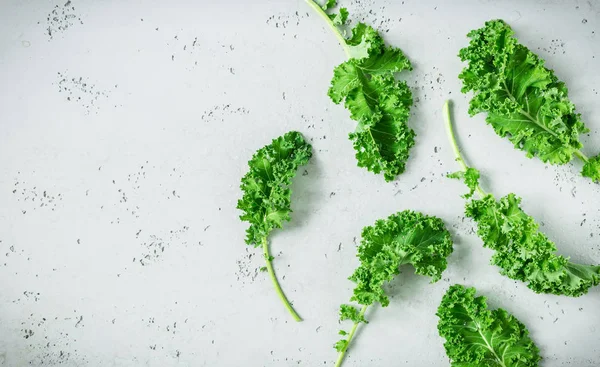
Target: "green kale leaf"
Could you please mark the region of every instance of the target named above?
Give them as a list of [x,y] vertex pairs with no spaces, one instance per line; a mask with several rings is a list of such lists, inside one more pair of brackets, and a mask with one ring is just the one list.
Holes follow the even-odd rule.
[[463,195],[462,198],[468,199],[472,197],[479,186],[480,173],[476,168],[468,167],[466,171],[458,171],[450,174],[446,177],[463,180],[469,189],[469,192]]
[[247,230],[246,244],[259,246],[273,229],[282,227],[283,222],[290,220],[291,191],[289,187],[298,167],[306,164],[312,155],[312,146],[307,143],[299,132],[293,131],[273,140],[271,144],[258,150],[249,162],[249,172],[242,178],[241,185],[243,196],[238,202],[237,208],[244,212],[239,219],[250,222],[250,226]]
[[363,23],[356,24],[347,38],[343,27],[347,23],[348,11],[342,7],[338,13],[327,13],[336,5],[335,1],[328,0],[323,7],[313,0],[305,0],[325,20],[336,36],[348,56],[348,60],[335,68],[328,94],[335,104],[343,103],[350,113],[351,118],[357,122],[357,128],[349,136],[356,152],[357,165],[377,174],[383,173],[385,181],[391,181],[405,170],[410,150],[415,145],[415,132],[407,125],[413,100],[411,91],[405,81],[396,80],[396,73],[412,69],[411,63],[399,48],[385,46],[385,42],[377,30]]
[[272,263],[274,259],[269,250],[268,237],[273,229],[282,227],[284,221],[290,221],[291,205],[291,191],[289,187],[298,167],[306,164],[312,155],[312,146],[307,143],[299,132],[292,131],[273,140],[271,144],[258,150],[249,162],[249,172],[241,179],[241,189],[244,196],[237,202],[237,208],[243,212],[239,219],[250,222],[250,226],[246,232],[246,241],[247,245],[262,246],[263,254],[266,264],[264,268],[268,273],[279,298],[296,321],[302,320],[284,294],[276,277]]
[[472,201],[466,205],[466,215],[474,219],[477,223],[478,228],[477,233],[484,242],[484,246],[496,251],[492,258],[492,263],[501,268],[501,273],[512,279],[519,280],[527,283],[528,287],[538,293],[549,293],[576,297],[585,294],[592,287],[600,284],[600,266],[582,265],[570,262],[568,258],[556,254],[557,249],[554,243],[543,233],[539,231],[539,226],[532,217],[525,213],[519,206],[521,199],[513,194],[509,194],[498,201],[489,193],[484,198]]
[[503,309],[489,310],[484,296],[475,297],[476,288],[466,288],[461,285],[452,285],[443,298],[437,312],[439,318],[438,329],[440,336],[446,340],[444,347],[453,367],[537,367],[541,358],[537,347],[530,338],[528,331],[523,323]]
[[590,178],[595,182],[600,182],[600,155],[589,159],[584,165],[582,171],[582,176]]
[[354,146],[359,166],[375,173],[383,172],[386,181],[390,181],[405,170],[410,150],[414,144],[415,133],[407,124],[410,114],[410,108],[413,103],[412,94],[406,82],[395,79],[395,73],[412,69],[411,64],[399,48],[385,47],[380,35],[371,27],[360,23],[353,30],[352,36],[347,42],[354,57],[336,67],[328,94],[334,103],[338,104],[343,101],[351,116],[358,124],[357,128],[350,136]]
[[407,210],[390,216],[385,220],[377,220],[374,226],[368,226],[363,229],[361,243],[358,249],[358,257],[361,263],[349,279],[356,283],[352,299],[363,305],[370,305],[377,301],[384,307],[389,304],[389,300],[382,286],[400,273],[399,267],[406,264],[412,264],[417,274],[431,277],[433,282],[439,280],[447,265],[446,259],[453,251],[451,236],[445,227],[443,221],[438,218]]
[[[516,148],[525,151],[528,157],[536,156],[544,162],[552,164],[564,164],[570,161],[576,156],[585,162],[589,160],[580,150],[582,146],[578,136],[589,131],[582,121],[580,114],[576,113],[574,104],[569,100],[567,87],[544,65],[544,61],[526,47],[518,43],[510,26],[501,20],[493,20],[485,23],[485,27],[471,31],[467,36],[471,38],[469,46],[460,50],[459,57],[469,65],[458,76],[463,81],[462,93],[473,91],[473,97],[470,102],[469,113],[473,115],[483,112],[487,112],[486,120],[499,136],[508,138]],[[581,174],[598,180],[598,173],[588,164]]]
[[[340,308],[340,321],[351,320],[353,325],[351,330],[347,337],[337,342],[334,347],[340,352],[335,366],[340,366],[342,362],[346,351],[352,341],[359,324],[367,322],[364,316],[368,307],[378,301],[385,308],[389,303],[389,299],[383,288],[384,284],[390,281],[400,273],[400,267],[407,264],[411,264],[417,274],[429,276],[433,282],[438,281],[447,265],[447,257],[453,252],[453,244],[451,236],[441,219],[416,212],[407,210],[392,215],[384,220],[377,220],[373,226],[368,226],[363,229],[361,242],[358,248],[358,257],[360,261],[360,265],[349,279],[356,283],[351,301],[355,301],[363,306],[359,310],[355,306],[343,304]],[[341,335],[347,335],[344,330]]]
[[[467,166],[462,156],[455,137],[447,102],[444,109],[446,129],[457,162],[463,170],[447,176],[463,179],[471,191],[462,197],[472,198],[476,191],[481,199],[472,199],[466,205],[466,215],[474,219],[478,228],[477,232],[486,247],[495,251],[491,262],[501,268],[501,273],[512,279],[523,281],[533,290],[538,293],[547,293],[577,297],[586,293],[592,287],[600,284],[600,265],[582,265],[571,262],[566,258],[556,254],[557,249],[554,243],[543,233],[539,231],[539,226],[534,219],[520,208],[521,199],[512,193],[497,201],[492,194],[488,194],[478,185],[479,173],[476,169]],[[594,158],[589,162],[595,162]]]

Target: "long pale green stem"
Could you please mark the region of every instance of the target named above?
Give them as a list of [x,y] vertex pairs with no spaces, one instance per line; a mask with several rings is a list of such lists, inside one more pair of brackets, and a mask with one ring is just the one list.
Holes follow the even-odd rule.
[[[450,100],[447,100],[443,107],[443,112],[447,134],[455,155],[457,161],[462,171],[466,172],[468,168],[463,158],[457,143],[456,138],[454,132],[450,110]],[[475,190],[483,197],[486,195],[485,191],[478,185]]]
[[[345,354],[351,343],[360,322],[355,322],[350,332],[346,341],[348,341],[347,342],[344,349],[339,353],[338,358],[336,362],[335,367],[339,367],[341,366],[345,356]],[[360,309],[359,319],[363,319],[365,313],[368,307],[369,306],[365,305]]]
[[584,163],[589,161],[588,157],[580,151],[575,151],[575,153],[574,154],[584,162]]
[[337,38],[339,42],[342,46],[347,56],[350,57],[350,53],[346,40],[337,27],[329,17],[327,13],[323,9],[320,5],[313,0],[305,0],[326,22]]
[[262,242],[263,251],[266,263],[266,266],[269,274],[278,296],[286,308],[291,314],[295,321],[302,321],[301,317],[298,314],[294,309],[286,297],[276,277],[272,263],[272,258],[269,251],[268,242],[266,236]]

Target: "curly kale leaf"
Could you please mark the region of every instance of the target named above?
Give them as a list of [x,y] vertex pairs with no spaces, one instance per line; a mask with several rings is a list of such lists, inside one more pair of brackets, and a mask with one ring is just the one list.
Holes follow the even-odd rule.
[[591,158],[584,164],[582,172],[582,176],[590,178],[595,182],[600,182],[600,155],[595,157]]
[[[340,8],[339,13],[327,14],[333,25],[340,26],[345,25],[347,18],[349,14],[346,8]],[[321,6],[322,12],[326,12],[333,8],[337,6],[337,0],[328,0],[325,4]]]
[[568,258],[556,254],[557,247],[545,234],[539,231],[539,226],[532,217],[526,214],[519,206],[521,199],[510,193],[498,201],[490,194],[479,200],[472,200],[466,207],[466,215],[474,219],[477,223],[478,228],[477,232],[484,242],[484,246],[496,251],[491,262],[501,268],[501,273],[513,279],[528,283],[528,287],[538,293],[547,293],[577,297],[586,293],[592,287],[600,284],[600,266],[582,265],[570,262]]
[[337,6],[337,1],[335,0],[327,0],[325,4],[320,7],[325,11],[326,11],[333,8]]
[[289,187],[298,167],[306,164],[312,155],[312,146],[307,143],[299,132],[293,131],[273,140],[271,144],[258,150],[249,162],[249,172],[242,178],[241,185],[243,196],[238,202],[237,208],[244,212],[239,219],[250,222],[250,226],[247,230],[246,243],[258,246],[266,239],[271,231],[276,228],[281,228],[284,221],[289,221],[291,212],[290,203],[291,191]]
[[413,100],[411,92],[406,83],[395,79],[395,73],[412,69],[410,62],[399,48],[385,47],[382,38],[372,27],[360,23],[352,30],[352,37],[346,41],[353,57],[335,68],[334,74],[328,94],[334,103],[338,104],[344,101],[345,107],[351,112],[351,118],[358,122],[358,127],[350,136],[354,146],[359,166],[377,174],[383,172],[385,180],[390,181],[405,170],[405,166],[409,156],[409,152],[414,143],[415,132],[407,125]]
[[[400,272],[399,268],[406,264],[412,264],[417,274],[424,275],[431,277],[433,282],[438,281],[447,265],[447,257],[453,252],[453,244],[450,234],[441,219],[413,211],[407,210],[392,215],[384,220],[379,220],[372,226],[365,227],[362,232],[362,238],[358,250],[359,266],[349,279],[357,283],[350,301],[355,301],[362,305],[360,312],[355,306],[342,304],[340,310],[340,321],[351,320],[354,324],[347,337],[337,342],[334,347],[340,352],[336,366],[340,366],[359,324],[367,322],[364,315],[368,307],[377,301],[384,307],[389,304],[389,299],[383,288],[384,283],[391,281]],[[341,331],[340,335],[347,335],[346,331]]]
[[406,83],[395,79],[396,73],[406,70],[412,70],[411,63],[399,48],[387,47],[381,35],[372,27],[363,23],[356,24],[349,37],[341,27],[346,25],[348,14],[347,9],[341,8],[338,13],[331,11],[338,4],[333,0],[328,0],[321,7],[316,0],[306,0],[309,5],[323,18],[334,33],[347,54],[349,60],[335,67],[328,94],[335,104],[343,103],[350,112],[351,116],[358,124],[356,130],[349,135],[356,152],[357,165],[377,174],[383,173],[385,181],[391,181],[399,174],[404,172],[410,149],[415,143],[415,133],[407,124],[413,102],[412,94]]
[[289,187],[298,167],[306,164],[312,155],[312,146],[307,143],[299,132],[292,131],[273,140],[271,144],[258,150],[249,162],[249,172],[242,178],[241,187],[244,196],[237,202],[237,208],[244,212],[240,217],[241,220],[250,222],[250,226],[247,230],[246,243],[257,247],[261,244],[266,265],[264,269],[268,272],[277,294],[285,307],[296,321],[303,321],[285,295],[276,277],[272,262],[274,258],[270,254],[268,242],[268,236],[273,229],[282,227],[284,221],[289,221],[291,210],[290,203],[291,191]]
[[[558,80],[553,71],[544,66],[544,61],[516,40],[513,36],[513,30],[502,20],[487,21],[483,28],[471,31],[468,35],[471,39],[468,47],[460,50],[459,55],[462,61],[468,61],[468,66],[458,75],[463,83],[462,93],[473,91],[474,95],[470,102],[469,114],[474,115],[481,112],[487,112],[486,122],[491,125],[499,136],[508,138],[516,148],[525,151],[528,157],[536,156],[544,162],[555,164],[564,164],[572,160],[574,155],[586,162],[587,158],[580,151],[582,145],[578,135],[589,131],[581,120],[580,114],[576,113],[574,104],[568,99],[568,90],[564,83]],[[590,169],[584,170],[583,175],[592,175]]]
[[361,314],[360,310],[356,308],[356,307],[352,305],[342,304],[340,307],[340,321],[342,321],[349,320],[355,322],[353,323],[358,323],[362,322],[367,323],[366,319],[365,319],[363,314]]
[[[467,166],[460,152],[454,133],[447,103],[445,109],[446,130],[458,163],[463,171],[448,175],[449,177],[463,179],[471,191],[463,197],[472,197],[476,190],[482,199],[477,200],[473,199],[466,204],[466,215],[476,221],[478,228],[478,235],[483,239],[484,246],[496,251],[491,262],[501,268],[501,273],[511,278],[528,283],[529,288],[538,293],[548,293],[572,296],[579,296],[587,292],[589,288],[600,283],[600,266],[574,264],[567,258],[556,254],[556,246],[539,230],[539,226],[532,217],[526,214],[520,207],[520,199],[511,193],[497,202],[493,195],[485,193],[478,184],[479,172]],[[597,162],[594,157],[590,162]]]
[[503,309],[488,310],[486,300],[483,296],[475,297],[476,288],[466,288],[461,285],[453,285],[442,299],[437,314],[439,318],[438,329],[440,336],[446,340],[444,347],[453,367],[466,367],[470,366],[487,367],[534,367],[539,365],[540,357],[538,348],[529,337],[529,333],[524,324]]
[[476,169],[471,167],[467,167],[466,171],[458,171],[447,175],[447,177],[456,179],[463,180],[469,189],[469,192],[463,195],[462,198],[468,199],[472,197],[479,186],[480,172]]
[[434,282],[440,279],[441,273],[445,270],[447,263],[446,259],[453,250],[451,237],[442,220],[438,218],[407,210],[390,216],[385,220],[377,220],[374,226],[368,226],[363,229],[361,243],[358,249],[359,266],[349,279],[357,283],[352,299],[363,305],[368,305],[378,302],[384,307],[389,304],[389,300],[382,287],[384,283],[390,281],[400,273],[399,267],[405,264],[412,264],[417,274],[429,276]]

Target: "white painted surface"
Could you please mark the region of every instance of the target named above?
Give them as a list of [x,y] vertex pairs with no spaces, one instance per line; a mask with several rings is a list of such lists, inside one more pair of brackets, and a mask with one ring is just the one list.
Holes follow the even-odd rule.
[[[458,129],[468,160],[485,174],[484,186],[500,196],[512,191],[524,197],[524,208],[538,219],[563,253],[585,263],[600,263],[599,187],[578,176],[579,164],[556,168],[528,159],[483,124],[484,116],[467,118],[467,96],[460,94],[458,50],[467,44],[466,33],[493,18],[503,18],[512,25],[522,43],[537,51],[569,86],[572,98],[593,133],[583,138],[588,156],[600,151],[600,76],[600,1],[344,1],[353,20],[362,19],[384,31],[386,41],[404,50],[416,68],[407,77],[417,100],[410,123],[419,136],[406,172],[392,184],[356,166],[348,134],[355,125],[344,108],[333,104],[326,95],[333,67],[344,60],[343,52],[328,29],[303,1],[222,2],[218,1],[74,1],[66,8],[64,2],[5,0],[0,5],[0,319],[0,366],[44,365],[89,366],[332,366],[336,355],[331,345],[338,339],[337,309],[351,296],[352,283],[346,279],[356,266],[354,238],[376,219],[409,208],[444,218],[457,242],[443,281],[433,285],[407,270],[394,282],[390,307],[372,309],[347,357],[346,366],[449,366],[436,327],[435,311],[445,289],[455,282],[476,286],[493,307],[504,307],[527,324],[545,359],[542,366],[597,366],[600,362],[600,289],[578,299],[534,294],[525,285],[500,276],[473,230],[473,222],[463,219],[463,185],[443,177],[455,167],[442,125],[441,106],[448,97],[456,103]],[[293,185],[293,221],[271,238],[282,286],[306,321],[294,324],[275,296],[257,250],[243,244],[245,224],[237,219],[238,186],[252,152],[292,128],[312,139],[315,153],[305,176],[299,175]],[[48,13],[57,8],[58,20]]]

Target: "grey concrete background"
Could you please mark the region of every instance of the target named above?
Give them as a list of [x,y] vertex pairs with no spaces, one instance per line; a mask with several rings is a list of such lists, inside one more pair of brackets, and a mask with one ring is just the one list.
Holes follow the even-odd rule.
[[[3,0],[0,9],[0,366],[332,366],[336,353],[331,346],[338,338],[337,309],[351,296],[352,283],[346,279],[357,265],[355,250],[362,227],[407,207],[442,217],[457,241],[443,280],[432,285],[407,269],[391,285],[392,302],[388,308],[374,307],[366,314],[371,324],[361,328],[345,366],[449,366],[436,327],[435,311],[444,291],[455,282],[477,287],[493,307],[504,307],[527,324],[544,357],[543,366],[600,366],[600,289],[578,299],[534,294],[525,285],[500,276],[474,232],[473,222],[463,218],[463,185],[443,177],[456,168],[444,131],[440,108],[447,97],[455,101],[458,132],[468,160],[485,175],[484,187],[500,196],[512,191],[524,197],[524,208],[543,224],[544,231],[559,244],[560,252],[584,263],[600,263],[599,186],[579,177],[580,162],[558,168],[528,159],[483,124],[484,116],[467,117],[467,96],[460,94],[458,50],[467,44],[466,33],[495,17],[511,23],[522,43],[537,51],[569,86],[571,96],[592,132],[583,138],[588,156],[600,152],[600,43],[600,1],[340,1],[350,9],[351,20],[364,20],[380,29],[389,43],[403,48],[416,70],[405,75],[417,100],[410,123],[419,136],[406,172],[391,183],[355,166],[354,151],[346,136],[355,126],[344,107],[334,105],[325,94],[334,68],[345,56],[332,33],[303,1],[75,1],[70,2]],[[284,289],[306,321],[295,324],[278,301],[266,274],[258,271],[262,264],[260,252],[243,244],[245,224],[238,220],[239,181],[253,151],[291,128],[300,131],[313,142],[314,158],[293,184],[293,222],[271,237],[274,262]]]

